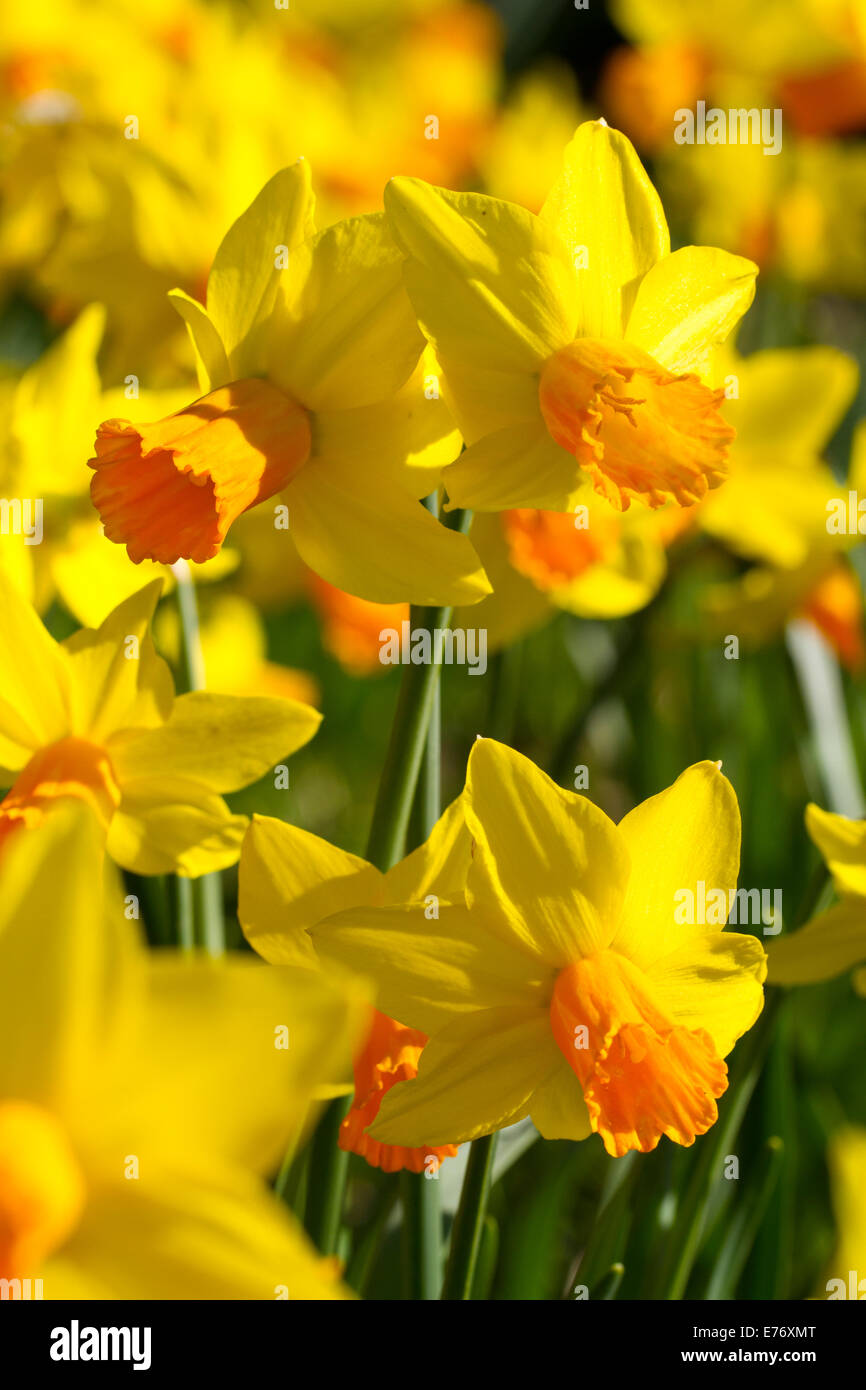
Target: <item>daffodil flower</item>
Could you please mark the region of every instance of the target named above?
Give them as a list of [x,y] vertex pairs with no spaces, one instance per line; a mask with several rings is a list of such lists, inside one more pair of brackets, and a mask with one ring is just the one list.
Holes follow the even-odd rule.
[[733,432],[718,411],[722,395],[702,380],[711,348],[727,336],[753,298],[755,265],[718,249],[691,247],[672,253],[662,205],[628,140],[599,121],[581,124],[565,153],[564,168],[537,217],[517,206],[480,195],[450,192],[400,177],[386,187],[386,213],[407,257],[406,284],[420,322],[441,363],[454,415],[469,448],[444,474],[451,505],[489,511],[528,507],[568,511],[581,484],[588,482],[618,510],[637,498],[652,506],[695,502],[725,477],[727,451]]
[[[264,959],[276,965],[296,964],[319,967],[319,960],[308,930],[313,924],[345,908],[400,903],[408,898],[424,900],[435,883],[439,892],[459,892],[465,879],[470,854],[470,842],[460,798],[444,812],[425,843],[384,874],[369,863],[308,832],[272,818],[255,815],[243,843],[239,873],[239,917],[247,940]],[[406,1169],[418,1173],[457,1153],[453,1145],[382,1143],[366,1133],[387,1093],[414,1077],[428,1036],[373,1008],[354,1060],[355,1095],[339,1134],[339,1147],[362,1156],[370,1164],[390,1173]],[[435,897],[427,901],[431,912]]]
[[386,1095],[370,1136],[384,1143],[461,1143],[530,1116],[544,1137],[580,1139],[598,1131],[610,1155],[654,1149],[662,1135],[690,1146],[717,1118],[716,1098],[727,1088],[725,1057],[761,1012],[765,954],[757,938],[701,926],[682,927],[675,920],[676,895],[702,882],[730,892],[737,883],[740,831],[737,797],[715,763],[703,762],[686,770],[672,787],[638,806],[617,826],[588,799],[559,788],[527,759],[490,739],[479,739],[471,750],[463,806],[473,846],[463,894],[454,894],[443,880],[437,921],[430,921],[418,900],[375,907],[353,906],[310,928],[318,955],[368,974],[377,984],[379,1006],[401,1022],[429,1034],[416,1079]]
[[857,966],[866,965],[866,821],[854,821],[811,804],[806,809],[805,823],[810,837],[821,853],[831,873],[839,901],[798,930],[773,940],[768,946],[768,975],[771,983],[783,985],[807,984],[831,979]]
[[[3,384],[7,392],[0,429],[0,490],[4,496],[42,501],[41,532],[38,545],[24,534],[3,536],[0,564],[21,591],[44,612],[57,594],[80,624],[96,627],[114,606],[140,589],[148,577],[162,577],[167,592],[175,582],[171,568],[147,565],[144,572],[131,562],[123,550],[106,539],[89,497],[89,474],[81,465],[92,440],[95,421],[122,408],[138,419],[180,408],[188,398],[188,389],[143,390],[128,400],[125,387],[103,390],[97,363],[104,332],[105,314],[102,305],[90,305],[19,377]],[[231,566],[232,556],[226,551],[218,561],[197,570],[196,578],[217,579]]]
[[858,490],[866,477],[866,430],[861,424],[855,432],[848,486],[839,482],[821,456],[855,396],[859,372],[852,358],[830,347],[762,351],[745,358],[730,350],[719,354],[715,372],[737,388],[723,406],[737,433],[727,481],[694,511],[696,525],[752,565],[735,580],[709,585],[701,600],[701,625],[725,633],[735,630],[743,642],[760,643],[775,635],[791,617],[804,616],[818,626],[848,666],[856,669],[863,661],[861,585],[844,557],[860,534],[833,530],[832,514],[837,498],[847,505],[848,489]]
[[0,574],[0,782],[12,787],[0,804],[0,843],[24,827],[39,824],[56,800],[72,797],[89,803],[107,830],[107,852],[121,866],[141,874],[176,872],[193,877],[236,861],[247,820],[230,812],[222,796],[254,781],[313,737],[322,716],[299,701],[196,692],[176,697],[169,667],[154,648],[148,627],[161,587],[157,580],[117,607],[97,630],[82,629],[62,643],[54,642],[32,608]]
[[681,528],[675,523],[689,514],[677,507],[651,512],[635,508],[618,513],[593,493],[585,494],[580,507],[581,519],[564,512],[524,509],[477,516],[473,524],[472,539],[495,590],[475,608],[455,611],[453,625],[486,628],[489,650],[495,650],[550,620],[558,610],[586,618],[611,619],[625,616],[646,607],[659,590],[667,572],[665,541]]
[[474,601],[490,590],[467,537],[445,528],[416,500],[430,492],[440,468],[459,448],[448,413],[433,391],[425,395],[422,360],[423,341],[401,283],[401,257],[380,214],[354,218],[314,234],[308,165],[300,161],[275,176],[223,239],[208,280],[207,309],[178,291],[173,299],[190,330],[207,394],[172,416],[148,426],[110,419],[98,429],[91,494],[110,540],[126,545],[131,559],[206,561],[217,554],[233,521],[250,507],[280,495],[280,524],[289,530],[305,563],[336,586],[377,602],[407,601],[426,604]]
[[0,1279],[40,1281],[45,1299],[329,1299],[347,1296],[330,1265],[320,1258],[283,1208],[265,1189],[290,1141],[300,1139],[310,1104],[342,1077],[366,1004],[354,986],[309,970],[265,970],[238,956],[217,962],[146,951],[126,913],[117,882],[103,880],[102,834],[91,813],[80,806],[57,807],[37,833],[15,837],[0,866]]

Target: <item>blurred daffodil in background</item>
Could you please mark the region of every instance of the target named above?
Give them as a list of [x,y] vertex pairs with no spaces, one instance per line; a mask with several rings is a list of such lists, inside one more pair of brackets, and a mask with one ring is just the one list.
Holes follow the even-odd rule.
[[[92,813],[82,805],[55,809],[38,832],[25,831],[4,854],[1,865],[0,984],[3,994],[0,1081],[0,1170],[2,1174],[0,1278],[40,1281],[46,1299],[339,1298],[348,1294],[264,1185],[293,1134],[301,1132],[319,1086],[340,1080],[364,1009],[363,997],[320,973],[257,969],[244,959],[211,963],[146,952],[112,876],[103,877],[102,834]],[[290,1029],[291,1048],[276,1048],[279,1029]],[[31,989],[36,977],[41,981],[38,1003]]]

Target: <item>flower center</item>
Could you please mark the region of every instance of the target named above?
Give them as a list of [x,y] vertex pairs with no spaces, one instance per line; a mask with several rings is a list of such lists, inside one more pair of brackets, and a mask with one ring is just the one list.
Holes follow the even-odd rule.
[[217,554],[232,522],[246,510],[281,491],[310,456],[311,428],[307,411],[275,386],[259,379],[246,379],[221,387],[176,414],[154,424],[138,426],[123,420],[106,420],[97,431],[91,495],[109,539],[125,545],[133,562],[149,559],[170,565],[181,558],[201,563]]
[[572,514],[529,509],[512,510],[503,514],[502,521],[511,564],[541,590],[546,591],[563,587],[615,550],[620,534],[621,520],[609,507],[602,511],[601,504],[595,503],[590,527],[577,528]]
[[28,1102],[0,1101],[0,1278],[41,1277],[40,1263],[64,1242],[77,1224],[84,1206],[85,1188],[81,1171],[63,1128],[49,1112]]
[[587,471],[596,490],[618,510],[625,510],[635,496],[654,508],[674,499],[683,506],[696,502],[727,476],[727,447],[735,432],[718,413],[725,393],[708,388],[693,374],[671,374],[640,349],[624,342],[577,339],[553,355],[543,366],[539,387],[540,408],[551,437]]
[[80,738],[69,737],[46,747],[35,754],[19,774],[13,786],[0,804],[0,844],[17,829],[38,825],[58,799],[71,797],[87,801],[106,829],[122,798],[108,754],[103,748]]
[[662,1134],[687,1147],[717,1119],[716,1099],[727,1087],[727,1070],[707,1032],[674,1024],[659,1004],[648,976],[625,957],[608,949],[566,967],[557,978],[550,1009],[551,1025],[558,1046],[581,1082],[593,1130],[601,1134],[607,1152],[618,1157],[633,1149],[648,1152],[655,1148]]

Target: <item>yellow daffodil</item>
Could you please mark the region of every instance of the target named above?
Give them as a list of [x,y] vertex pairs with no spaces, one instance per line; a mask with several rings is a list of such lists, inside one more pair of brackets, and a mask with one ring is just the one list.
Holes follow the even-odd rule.
[[45,1299],[326,1299],[346,1296],[329,1264],[321,1260],[285,1211],[264,1189],[291,1140],[299,1137],[316,1090],[341,1078],[365,1007],[353,989],[310,970],[266,970],[240,957],[215,962],[145,951],[112,875],[103,882],[102,835],[88,810],[58,807],[35,834],[23,833],[3,856],[0,879],[0,1279],[28,1281]]
[[723,412],[736,431],[726,482],[704,500],[696,515],[701,527],[737,554],[790,570],[802,564],[817,548],[835,545],[827,526],[829,500],[839,495],[841,486],[821,457],[856,395],[859,374],[855,360],[831,347],[818,347],[762,350],[745,358],[731,349],[719,354],[716,364],[717,379],[725,383],[726,395]]
[[134,562],[149,558],[171,563],[181,557],[203,562],[217,554],[233,520],[253,505],[281,494],[274,521],[290,531],[303,560],[332,583],[374,601],[471,602],[490,590],[467,538],[440,525],[416,499],[430,491],[431,477],[456,448],[453,428],[441,402],[425,395],[421,364],[423,342],[401,284],[401,258],[380,215],[352,219],[313,235],[309,166],[301,161],[274,177],[221,243],[208,283],[207,308],[178,293],[175,302],[190,328],[208,394],[169,418],[148,426],[110,419],[98,429],[91,494],[110,540],[124,544]]
[[[423,900],[435,882],[439,890],[460,893],[469,862],[470,842],[463,815],[462,802],[458,800],[442,815],[426,843],[386,873],[310,833],[268,817],[255,816],[244,841],[240,862],[239,917],[248,941],[259,954],[274,964],[318,965],[318,957],[309,933],[314,924],[343,909],[397,904],[409,898]],[[374,1009],[355,1057],[355,1096],[340,1132],[339,1145],[385,1171],[423,1171],[432,1158],[437,1164],[457,1151],[450,1143],[431,1145],[422,1140],[381,1144],[366,1133],[387,1093],[414,1077],[428,1036],[421,1028],[410,1027]]]
[[687,515],[679,508],[650,512],[640,508],[617,513],[593,493],[585,493],[577,517],[567,513],[521,509],[479,516],[473,525],[473,541],[495,590],[475,608],[456,611],[454,624],[486,628],[489,648],[497,648],[549,620],[559,610],[587,618],[619,618],[647,606],[660,588],[666,573],[665,543],[673,518]]
[[[738,382],[739,397],[726,402],[726,410],[738,428],[728,481],[694,512],[698,525],[740,557],[754,562],[745,573],[733,580],[711,585],[702,598],[701,626],[717,632],[734,632],[752,646],[775,636],[792,617],[804,617],[819,627],[845,664],[856,670],[864,663],[861,586],[845,555],[859,539],[856,516],[852,535],[847,514],[849,489],[858,490],[866,476],[866,427],[859,425],[855,433],[848,484],[839,481],[820,457],[853,398],[857,384],[857,367],[851,359],[829,347],[759,352],[748,358],[727,358],[728,380]],[[846,524],[841,528],[833,518],[844,503]]]
[[805,984],[827,980],[866,963],[866,822],[850,820],[810,804],[806,811],[806,827],[811,838],[820,851],[831,873],[839,901],[800,929],[771,942],[768,948],[770,982],[785,985]]
[[151,584],[115,609],[97,630],[83,629],[58,645],[8,580],[0,578],[0,780],[12,787],[0,805],[0,836],[5,839],[26,826],[39,824],[56,800],[73,797],[90,803],[107,829],[109,854],[124,868],[147,874],[173,871],[194,876],[228,865],[237,859],[247,819],[231,814],[221,794],[236,790],[264,775],[280,759],[305,744],[314,734],[322,716],[302,703],[265,697],[237,697],[200,691],[176,697],[170,670],[153,646],[148,627],[159,593],[159,582]]
[[[586,798],[560,789],[523,756],[491,740],[479,739],[471,750],[463,808],[473,845],[463,893],[454,892],[453,873],[425,883],[426,902],[416,893],[396,905],[352,905],[310,929],[318,955],[364,971],[377,985],[379,1006],[399,1021],[429,1034],[416,1079],[388,1094],[370,1134],[382,1143],[460,1143],[530,1116],[544,1137],[582,1139],[597,1131],[611,1155],[655,1149],[662,1134],[688,1146],[714,1123],[727,1072],[723,1059],[761,1012],[765,956],[758,939],[706,926],[678,926],[675,905],[701,881],[730,894],[738,876],[740,825],[735,793],[714,762],[689,767],[672,787],[637,807],[617,826]],[[439,915],[430,920],[431,893]]]
[[[103,390],[96,360],[103,337],[105,314],[101,305],[90,305],[48,349],[11,384],[0,443],[0,487],[4,496],[19,499],[23,508],[40,508],[38,535],[6,533],[0,539],[0,565],[42,613],[58,595],[79,623],[96,627],[113,607],[136,592],[150,575],[163,578],[166,593],[175,585],[170,567],[146,564],[144,575],[123,550],[107,541],[89,498],[89,472],[83,465],[98,420],[121,409],[139,420],[183,406],[189,391],[143,389],[132,379],[127,386]],[[212,580],[227,572],[237,560],[226,550],[215,564],[197,570],[196,577]]]
[[394,179],[386,190],[386,210],[407,258],[406,283],[418,316],[443,368],[450,406],[469,448],[444,474],[451,504],[490,512],[525,507],[568,511],[586,480],[618,510],[637,498],[656,508],[673,499],[693,503],[723,479],[732,431],[718,412],[722,395],[702,381],[709,353],[731,331],[753,298],[755,265],[717,249],[689,247],[673,253],[660,200],[626,138],[599,121],[581,124],[565,153],[564,167],[537,217],[522,208],[481,195],[453,193],[412,180]]

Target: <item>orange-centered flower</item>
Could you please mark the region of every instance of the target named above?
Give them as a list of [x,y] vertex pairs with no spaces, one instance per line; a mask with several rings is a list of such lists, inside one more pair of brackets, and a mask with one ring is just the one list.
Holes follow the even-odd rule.
[[13,1100],[0,1103],[0,1278],[9,1279],[39,1271],[43,1260],[61,1244],[76,1226],[84,1206],[84,1183],[77,1161],[62,1127],[49,1112],[34,1104]]
[[675,374],[665,369],[643,350],[626,342],[577,339],[552,355],[541,370],[538,399],[547,429],[554,441],[569,452],[588,473],[596,490],[618,510],[627,509],[633,497],[639,497],[653,507],[661,507],[673,496],[682,506],[696,502],[726,477],[727,448],[736,431],[722,419],[719,408],[725,392],[711,390],[691,373]]
[[[420,1056],[428,1037],[419,1030],[405,1027],[375,1009],[369,1036],[354,1062],[355,1093],[351,1110],[341,1126],[339,1145],[341,1149],[358,1154],[371,1165],[389,1173],[406,1169],[419,1174],[430,1168],[435,1172],[444,1158],[456,1156],[457,1148],[452,1145],[433,1147],[412,1147],[384,1144],[364,1133],[377,1117],[382,1100],[389,1090],[399,1082],[412,1080],[416,1075]],[[429,1163],[432,1155],[436,1164]]]
[[231,524],[247,509],[281,491],[306,462],[312,445],[308,413],[283,391],[265,381],[250,378],[223,385],[169,418],[146,426],[121,420],[108,420],[98,427],[91,495],[110,541],[125,544],[130,558],[137,563],[147,558],[169,565],[184,557],[200,564],[217,554]]
[[515,509],[503,514],[503,526],[511,564],[543,590],[555,589],[578,577],[616,548],[622,523],[612,510],[593,516],[592,525],[577,529],[571,514],[531,509]]
[[567,966],[557,977],[550,1009],[551,1027],[558,1046],[580,1081],[593,1129],[601,1135],[608,1152],[618,1157],[633,1149],[648,1152],[656,1146],[660,1133],[687,1147],[714,1124],[717,1116],[716,1098],[727,1089],[727,1070],[706,1030],[675,1025],[666,1013],[645,973],[619,952],[605,950]]
[[104,749],[82,738],[67,737],[37,752],[22,770],[11,789],[0,803],[0,845],[17,829],[34,826],[42,822],[45,815],[60,798],[72,798],[87,801],[106,830],[121,800],[121,794],[109,756]]

